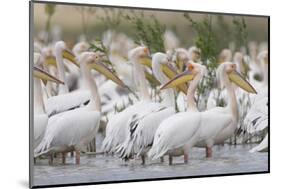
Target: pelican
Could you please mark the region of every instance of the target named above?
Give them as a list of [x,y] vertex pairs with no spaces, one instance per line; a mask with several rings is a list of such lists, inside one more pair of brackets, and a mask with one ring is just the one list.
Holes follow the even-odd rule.
[[41,142],[38,146],[34,151],[35,158],[43,154],[51,154],[58,152],[62,152],[62,163],[65,164],[65,153],[68,152],[75,151],[76,155],[75,160],[76,164],[80,164],[80,153],[83,149],[95,136],[98,130],[100,122],[101,112],[100,95],[99,97],[97,86],[94,79],[91,75],[90,69],[100,67],[102,74],[106,74],[111,73],[112,77],[116,77],[109,70],[105,71],[106,68],[101,62],[102,59],[95,53],[91,52],[85,52],[81,54],[78,60],[80,66],[81,74],[85,83],[89,90],[91,95],[90,102],[86,106],[72,110],[67,111],[50,117],[44,136]]
[[172,164],[172,155],[184,155],[184,162],[187,163],[188,159],[188,153],[191,147],[195,145],[198,146],[206,147],[206,157],[212,157],[212,146],[216,143],[221,143],[225,140],[233,135],[237,126],[238,116],[238,110],[235,93],[232,84],[234,83],[245,90],[252,93],[256,93],[255,89],[246,81],[241,76],[236,70],[236,65],[230,62],[227,62],[220,65],[217,70],[217,76],[222,86],[226,87],[229,97],[228,107],[221,108],[223,107],[218,107],[202,112],[198,112],[194,99],[194,93],[197,85],[202,77],[202,67],[200,71],[201,65],[189,64],[188,66],[188,70],[179,75],[165,85],[164,88],[177,85],[177,84],[191,80],[187,96],[188,100],[188,111],[186,112],[178,113],[164,120],[160,125],[155,134],[155,139],[152,147],[148,155],[154,159],[155,159],[169,153],[169,164]]
[[[265,50],[258,54],[258,59],[261,63],[261,65],[263,72],[263,81],[258,90],[258,95],[254,98],[253,103],[245,119],[245,123],[247,127],[247,132],[251,134],[255,134],[268,129],[268,52],[269,51]],[[266,135],[260,144],[249,151],[251,152],[260,152],[267,151],[268,149],[268,134],[266,134]]]
[[128,121],[132,114],[142,109],[142,106],[146,105],[150,98],[144,74],[143,67],[139,62],[144,58],[148,57],[149,51],[147,47],[139,46],[129,51],[129,60],[133,63],[134,67],[134,81],[138,87],[140,94],[140,101],[136,102],[135,104],[128,107],[119,113],[111,117],[106,127],[106,136],[104,140],[103,139],[102,150],[105,152],[112,152],[116,147],[124,142],[126,135],[126,125]]
[[[176,64],[177,65],[178,73],[182,73],[183,72],[188,61],[199,62],[201,54],[199,49],[196,47],[192,46],[187,50],[183,48],[179,48],[175,49],[175,51],[174,55],[172,59]],[[187,109],[186,104],[186,100],[185,95],[186,91],[182,91],[178,94],[177,98],[176,103],[177,101],[177,107],[180,112],[184,112]]]
[[[69,93],[69,90],[66,84],[63,86],[59,85],[59,94],[50,98],[46,101],[46,111],[49,116],[51,116],[62,112],[81,107],[82,106],[87,105],[88,102],[89,104],[90,96],[90,91],[88,90],[84,90],[85,88],[88,89],[84,84],[87,83],[83,81],[84,78],[82,76],[81,81],[82,85],[80,89]],[[59,75],[59,79],[64,82],[66,77],[65,74],[65,70],[63,64],[63,58],[65,54],[73,61],[70,61],[78,66],[80,65],[75,61],[75,57],[68,51],[66,49],[65,43],[62,41],[60,41],[56,43],[55,48],[55,53],[57,64]],[[110,79],[118,85],[124,86],[123,82],[118,78],[114,76],[108,72],[109,70],[101,66],[102,67],[96,67],[94,68],[95,70],[100,71],[107,71],[106,78]]]
[[43,98],[43,93],[42,89],[41,82],[40,80],[45,81],[49,81],[54,82],[60,84],[64,84],[63,82],[52,76],[46,72],[39,68],[34,66],[33,68],[33,72],[34,80],[33,78],[34,84],[34,132],[34,136],[33,149],[35,149],[38,145],[40,143],[45,131],[45,129],[48,123],[48,117],[45,111],[45,108]]
[[[175,113],[175,98],[174,93],[172,89],[168,89],[163,91],[164,94],[162,103],[151,102],[146,105],[142,110],[138,112],[133,114],[131,120],[129,120],[127,134],[125,142],[118,147],[117,146],[117,151],[123,159],[127,159],[131,157],[133,153],[137,153],[137,156],[141,156],[142,164],[146,163],[145,162],[145,158],[146,154],[150,147],[153,142],[154,135],[156,130],[162,121],[164,117],[168,117]],[[164,65],[168,64],[169,60],[167,55],[163,53],[155,53],[152,58],[152,65],[153,73],[158,80],[164,85],[169,80],[162,70],[161,67],[162,63]]]

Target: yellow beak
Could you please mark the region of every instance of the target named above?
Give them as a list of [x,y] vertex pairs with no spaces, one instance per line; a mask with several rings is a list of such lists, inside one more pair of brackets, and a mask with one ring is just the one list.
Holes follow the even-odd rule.
[[[190,70],[187,70],[183,72],[182,73],[177,75],[172,79],[161,87],[161,90],[164,89],[176,87],[178,87],[178,86],[188,82],[192,80],[193,80],[194,76]],[[187,91],[186,89],[185,94]]]
[[54,56],[49,56],[45,58],[45,60],[44,64],[47,65],[55,66],[56,68],[56,63],[57,65],[56,60]]
[[75,58],[75,56],[71,51],[64,49],[66,50],[63,50],[62,54],[63,58],[67,59],[68,60],[74,64],[78,67],[79,67],[79,65]]
[[177,58],[176,63],[176,64],[180,73],[181,72],[184,70],[184,65],[185,67],[184,61],[180,60]]
[[159,86],[161,84],[153,75],[146,71],[145,72],[145,77],[149,82],[152,86]]
[[247,81],[236,71],[232,71],[232,72],[228,74],[229,79],[233,82],[238,86],[244,90],[250,93],[252,93],[257,94],[257,93],[253,86]]
[[[174,79],[177,75],[178,74],[176,70],[167,64],[163,64],[162,66],[161,64],[161,68],[164,74],[170,79]],[[186,83],[183,83],[179,84],[176,86],[178,90],[184,93],[185,94],[187,93],[188,85],[187,87]],[[168,86],[167,88],[169,88]]]
[[54,82],[58,84],[63,84],[65,83],[61,81],[48,73],[39,68],[35,67],[33,67],[33,76],[44,81],[49,81]]
[[99,62],[96,62],[91,64],[88,66],[92,69],[94,69],[106,77],[106,78],[111,80],[118,85],[122,87],[127,87],[123,82],[123,81],[118,78],[119,77],[115,75],[112,70],[111,70],[103,64]]
[[150,68],[152,68],[152,62],[151,58],[148,57],[144,57],[140,59],[139,62],[141,64]]

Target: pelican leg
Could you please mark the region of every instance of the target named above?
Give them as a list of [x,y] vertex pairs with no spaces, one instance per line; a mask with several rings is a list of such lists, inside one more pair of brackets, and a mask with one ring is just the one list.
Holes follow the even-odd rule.
[[74,157],[74,152],[72,150],[70,153],[71,158],[72,157]]
[[208,158],[212,157],[212,147],[206,147],[206,157]]
[[146,164],[145,163],[145,155],[141,155],[142,165]]
[[172,165],[172,161],[173,161],[172,155],[169,155],[169,165]]
[[66,162],[66,153],[64,152],[62,152],[62,164],[64,165]]
[[77,165],[81,164],[80,163],[80,151],[78,150],[76,150],[76,154],[75,159]]
[[163,163],[164,161],[164,157],[160,157],[160,162]]
[[187,164],[188,162],[188,153],[184,153],[184,163]]
[[96,152],[96,138],[94,138],[92,142],[92,147],[93,145],[92,149],[93,147],[93,152]]
[[96,142],[95,138],[89,143],[88,147],[90,152],[96,152]]
[[49,157],[49,163],[48,161],[49,165],[53,165],[53,154],[50,154]]

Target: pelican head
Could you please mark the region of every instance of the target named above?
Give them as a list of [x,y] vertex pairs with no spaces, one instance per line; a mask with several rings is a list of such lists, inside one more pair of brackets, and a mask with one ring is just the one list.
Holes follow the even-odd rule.
[[71,51],[67,49],[65,42],[61,41],[57,41],[59,42],[56,42],[55,47],[55,52],[56,56],[62,55],[62,57],[68,60],[74,64],[79,67],[79,65],[76,60],[75,57],[75,56]]
[[225,62],[221,64],[220,64],[218,68],[217,69],[217,78],[220,83],[220,87],[223,87],[228,86],[232,83],[234,83],[241,88],[247,92],[256,94],[257,93],[256,91],[250,83],[242,77],[240,73],[237,72],[237,65],[231,62]]
[[82,67],[83,62],[84,64],[85,62],[89,69],[94,69],[98,72],[105,76],[106,78],[111,80],[121,87],[126,87],[122,80],[119,79],[118,76],[115,75],[114,72],[105,65],[103,64],[104,58],[104,56],[99,53],[93,52],[82,52],[78,59]]
[[58,84],[63,84],[65,83],[61,81],[55,77],[51,75],[43,70],[39,68],[34,66],[33,69],[33,76],[44,81],[49,81],[54,82]]
[[84,52],[88,50],[90,46],[88,43],[83,41],[84,42],[80,42],[75,45],[72,50],[75,56],[79,56],[82,52]]
[[185,65],[188,63],[189,57],[188,59],[189,54],[187,50],[183,48],[179,48],[175,50],[175,53],[172,59],[173,61],[174,62],[175,62],[179,70],[182,71],[185,69]]
[[260,62],[264,64],[268,64],[268,51],[266,50],[261,51],[258,55],[257,58]]
[[198,48],[194,46],[193,46],[188,49],[189,59],[193,61],[194,62],[199,62],[201,58],[201,50]]
[[155,53],[152,57],[152,66],[155,64],[161,64],[159,65],[166,64],[169,62],[168,56],[164,53],[159,52]]
[[249,67],[244,59],[244,57],[242,53],[240,52],[236,52],[234,55],[233,59],[234,63],[236,63],[238,65],[238,69],[240,73],[241,73],[245,76],[247,73],[249,69]]
[[140,63],[151,68],[152,66],[149,50],[147,47],[143,46],[138,46],[140,47],[137,47],[129,51],[128,56],[130,60],[135,60]]
[[219,63],[221,63],[231,61],[232,57],[232,53],[230,49],[223,49],[220,54],[218,60],[219,58]]
[[42,60],[44,65],[47,66],[52,66],[56,67],[57,65],[57,63],[54,55],[53,54],[52,49],[50,47],[46,47],[42,49],[41,54]]
[[186,71],[183,72],[177,75],[172,79],[161,87],[161,89],[165,89],[175,87],[181,84],[189,82],[195,79],[196,78],[201,79],[205,74],[206,76],[207,71],[206,67],[203,65],[196,63],[192,62],[194,61],[189,61],[189,63],[185,66],[187,67]]

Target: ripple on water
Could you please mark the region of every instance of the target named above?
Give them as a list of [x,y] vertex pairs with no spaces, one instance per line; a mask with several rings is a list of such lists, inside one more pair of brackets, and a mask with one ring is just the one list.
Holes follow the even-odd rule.
[[247,152],[254,146],[248,145],[243,145],[231,146],[226,145],[224,146],[214,147],[213,157],[209,159],[204,158],[205,152],[203,148],[193,148],[188,164],[183,164],[183,157],[177,157],[173,159],[174,165],[169,166],[167,156],[163,164],[158,161],[151,161],[147,160],[147,165],[140,165],[141,160],[132,160],[128,162],[124,162],[116,157],[111,156],[99,155],[95,156],[91,155],[85,155],[81,156],[81,165],[74,165],[74,158],[67,157],[67,165],[59,165],[60,161],[56,159],[54,166],[49,166],[48,161],[43,159],[39,160],[38,165],[34,166],[34,184],[39,185],[60,184],[89,182],[110,181],[136,179],[159,178],[202,175],[223,174],[234,173],[257,172],[268,171],[268,153],[251,153]]

